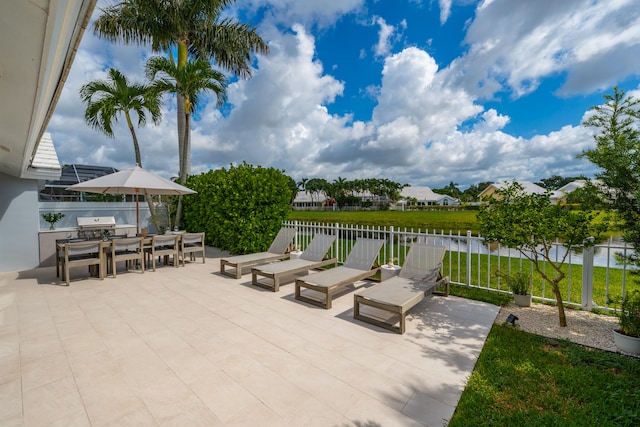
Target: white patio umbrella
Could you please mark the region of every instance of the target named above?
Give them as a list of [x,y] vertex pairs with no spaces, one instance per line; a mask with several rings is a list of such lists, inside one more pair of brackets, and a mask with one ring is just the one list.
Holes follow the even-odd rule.
[[193,194],[197,192],[145,170],[138,166],[134,167],[111,174],[105,175],[101,177],[79,183],[66,188],[68,190],[84,192],[107,194],[129,194],[136,195],[136,212],[137,232],[140,233],[139,220],[138,195],[142,194],[146,196],[151,195],[178,195]]

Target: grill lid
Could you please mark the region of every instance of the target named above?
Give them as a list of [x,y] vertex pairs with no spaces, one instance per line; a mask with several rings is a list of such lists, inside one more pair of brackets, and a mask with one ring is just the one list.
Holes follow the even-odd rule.
[[77,225],[80,230],[95,229],[102,229],[115,228],[116,222],[115,217],[111,216],[104,217],[77,217]]

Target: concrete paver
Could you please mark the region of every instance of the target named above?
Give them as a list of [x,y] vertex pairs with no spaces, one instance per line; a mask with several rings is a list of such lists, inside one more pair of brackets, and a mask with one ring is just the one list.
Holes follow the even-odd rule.
[[49,425],[334,426],[439,426],[450,418],[500,308],[455,297],[429,297],[408,315],[406,334],[399,335],[353,319],[353,292],[375,284],[364,281],[333,299],[333,309],[325,310],[293,299],[294,284],[284,284],[278,294],[250,285],[250,274],[235,280],[219,274],[219,257],[227,254],[208,247],[206,263],[188,263],[185,268],[162,267],[142,274],[125,272],[101,280],[74,278],[69,287],[62,286],[53,267],[0,274],[0,425],[44,426]]

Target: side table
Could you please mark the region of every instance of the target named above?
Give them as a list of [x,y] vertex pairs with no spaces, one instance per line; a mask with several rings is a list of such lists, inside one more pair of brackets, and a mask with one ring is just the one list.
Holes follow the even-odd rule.
[[381,266],[381,282],[391,278],[398,275],[400,271],[401,267],[396,265],[392,266],[388,266],[386,263],[385,265]]

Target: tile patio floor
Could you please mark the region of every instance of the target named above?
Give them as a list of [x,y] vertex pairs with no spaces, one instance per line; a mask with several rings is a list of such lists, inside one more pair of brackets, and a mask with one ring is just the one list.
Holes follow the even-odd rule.
[[[407,331],[403,336],[353,320],[353,289],[335,299],[331,311],[294,301],[292,284],[284,285],[278,294],[250,285],[250,274],[239,280],[219,276],[219,251],[209,247],[206,264],[192,263],[180,268],[164,267],[143,274],[122,272],[114,278],[82,280],[82,268],[73,273],[70,287],[59,286],[54,267],[14,273],[0,273],[0,426],[366,426],[438,426],[450,418],[498,311],[497,306],[453,297],[431,297],[417,306],[408,318]],[[373,285],[369,282],[359,282],[356,287]]]

